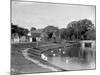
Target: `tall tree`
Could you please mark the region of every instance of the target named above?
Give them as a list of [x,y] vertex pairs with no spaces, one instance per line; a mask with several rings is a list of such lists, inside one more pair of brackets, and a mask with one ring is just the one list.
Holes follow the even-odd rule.
[[58,28],[54,26],[48,26],[44,28],[44,32],[55,32],[53,31],[58,30]]
[[32,31],[36,30],[35,26],[34,28],[33,26],[30,31],[32,32]]
[[58,28],[54,26],[48,26],[44,28],[43,31],[44,32],[47,34],[47,38],[50,39],[52,38],[54,32],[58,30]]
[[[68,29],[72,28],[73,30],[73,34],[74,32],[73,36],[74,35],[76,39],[81,40],[86,40],[86,39],[88,35],[86,35],[86,31],[87,32],[94,29],[95,26],[94,25],[91,21],[91,20],[86,19],[82,19],[84,20],[74,21],[68,24],[67,29]],[[90,38],[90,40],[91,40],[91,39]]]
[[30,30],[20,27],[18,27],[18,26],[11,23],[11,34],[17,33],[19,36],[27,36],[27,35],[29,31]]

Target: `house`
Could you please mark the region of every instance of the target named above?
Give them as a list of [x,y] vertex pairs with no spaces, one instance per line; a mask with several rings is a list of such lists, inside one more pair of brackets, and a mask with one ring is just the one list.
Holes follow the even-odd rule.
[[11,34],[11,43],[19,43],[19,37],[18,33],[15,33]]
[[82,49],[82,50],[86,49],[91,50],[95,50],[96,46],[96,41],[94,40],[84,40],[80,41]]
[[24,36],[19,36],[18,33],[15,33],[11,34],[11,43],[24,43],[29,41],[28,36],[22,35]]
[[30,40],[30,42],[42,41],[42,40],[44,36],[42,29],[37,29],[39,30],[30,31],[28,34],[28,36]]
[[25,36],[21,36],[19,40],[21,41],[19,42],[27,42],[27,37]]

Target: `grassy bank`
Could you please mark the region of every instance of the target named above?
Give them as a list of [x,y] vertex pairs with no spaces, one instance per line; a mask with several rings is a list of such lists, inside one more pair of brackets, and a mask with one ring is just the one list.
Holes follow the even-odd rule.
[[46,69],[39,66],[30,61],[27,60],[27,58],[26,60],[22,54],[22,50],[26,49],[27,48],[35,47],[37,45],[34,43],[22,43],[18,44],[11,44],[11,70],[16,73],[29,73],[42,72],[47,72],[51,70],[47,69]]

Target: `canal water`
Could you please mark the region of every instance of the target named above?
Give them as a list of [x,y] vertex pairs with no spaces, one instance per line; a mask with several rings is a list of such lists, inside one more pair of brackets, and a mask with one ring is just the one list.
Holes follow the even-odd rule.
[[44,51],[44,55],[48,58],[45,60],[52,64],[66,70],[82,70],[91,69],[95,69],[95,50],[89,49],[82,50],[82,48],[80,47],[75,46],[73,47],[59,48],[55,49],[51,49],[45,52]]

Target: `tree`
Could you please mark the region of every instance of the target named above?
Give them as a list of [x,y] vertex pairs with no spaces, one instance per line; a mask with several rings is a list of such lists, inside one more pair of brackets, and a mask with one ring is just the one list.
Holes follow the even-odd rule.
[[58,28],[53,26],[48,26],[44,28],[43,31],[44,32],[46,33],[47,37],[48,40],[52,38],[54,32],[58,30]]
[[69,34],[67,30],[68,29],[62,29],[60,30],[61,34],[60,32],[61,39],[66,39],[67,41],[68,37],[68,33]]
[[60,33],[61,39],[70,40],[74,40],[74,36],[75,38],[74,33],[74,32],[72,28],[70,27],[65,29],[63,29],[65,28],[61,29]]
[[90,30],[85,33],[86,39],[87,40],[91,39],[92,40],[96,40],[96,31],[97,30],[94,29]]
[[58,30],[58,28],[54,26],[48,26],[44,28],[44,32],[55,32],[53,31]]
[[[73,32],[73,33],[70,31],[72,34],[73,35],[74,35],[76,40],[86,40],[88,36],[87,34],[86,36],[86,32],[87,32],[94,29],[95,26],[94,25],[91,21],[92,20],[84,19],[83,20],[75,21],[70,22],[67,26],[67,30],[68,29],[72,28]],[[91,40],[90,38],[89,40]]]
[[17,33],[17,30],[18,26],[13,24],[12,22],[11,24],[11,34],[16,33]]
[[28,32],[29,32],[29,30],[21,27],[18,27],[18,26],[11,23],[11,34],[16,34],[17,33],[19,37],[22,36],[27,36]]
[[34,28],[33,26],[30,31],[32,32],[32,31],[36,30],[35,26]]

